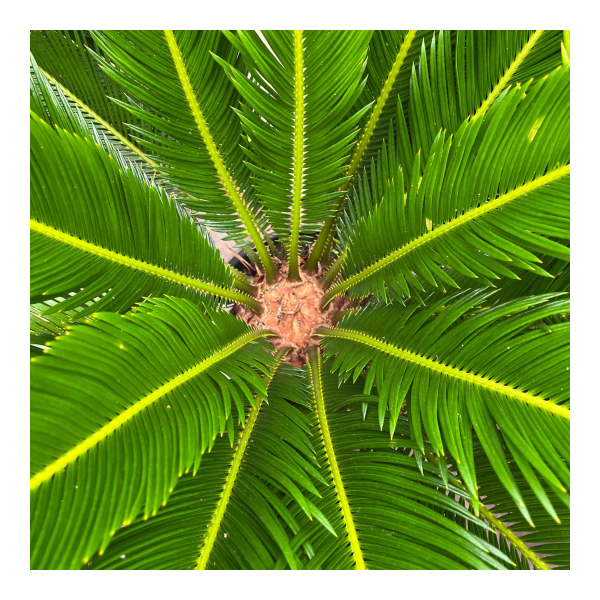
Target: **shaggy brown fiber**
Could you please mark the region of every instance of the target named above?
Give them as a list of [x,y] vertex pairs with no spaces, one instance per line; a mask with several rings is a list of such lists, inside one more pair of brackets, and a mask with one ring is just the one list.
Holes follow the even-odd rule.
[[287,267],[284,263],[281,267],[277,281],[271,285],[267,285],[263,275],[259,278],[256,285],[259,290],[257,298],[264,306],[264,312],[260,317],[250,309],[241,305],[236,305],[232,312],[253,327],[269,329],[279,337],[270,339],[276,350],[284,346],[292,347],[293,351],[288,354],[286,359],[290,364],[301,367],[306,363],[306,350],[312,345],[317,345],[320,340],[312,335],[319,326],[332,326],[332,319],[336,312],[350,307],[352,301],[346,296],[336,297],[323,313],[320,309],[320,302],[324,292],[318,285],[321,278],[321,272],[314,276],[301,271],[301,281],[293,282],[287,281]]

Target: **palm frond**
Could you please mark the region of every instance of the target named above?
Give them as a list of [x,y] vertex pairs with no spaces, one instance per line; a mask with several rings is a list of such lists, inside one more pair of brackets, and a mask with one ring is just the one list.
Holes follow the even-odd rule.
[[438,469],[425,462],[421,474],[409,452],[416,446],[409,436],[408,422],[403,416],[398,425],[398,437],[393,441],[379,430],[374,412],[367,412],[365,419],[361,419],[362,389],[358,384],[341,383],[330,372],[330,365],[323,366],[316,346],[310,349],[309,367],[313,393],[314,429],[321,441],[318,458],[330,487],[322,487],[322,498],[315,502],[334,527],[337,537],[306,522],[294,541],[296,545],[309,541],[315,555],[306,565],[306,569],[424,569],[504,568],[505,556],[491,545],[475,536],[454,520],[458,516],[487,527],[456,501],[455,496],[466,497],[464,490],[443,481]]
[[[483,516],[498,532],[498,537],[486,534],[491,543],[497,542],[497,547],[506,548],[507,544],[501,541],[507,542],[511,549],[503,551],[512,557],[518,568],[529,569],[531,564],[538,569],[568,569],[570,564],[570,511],[565,505],[557,505],[555,515],[551,516],[534,491],[529,488],[523,475],[515,464],[511,463],[513,476],[520,487],[535,524],[535,528],[523,518],[513,499],[499,480],[480,445],[476,444],[474,448],[474,457],[478,474],[478,481],[480,492],[488,514]],[[539,481],[540,488],[545,495],[551,494],[550,487],[543,481]]]
[[30,109],[54,127],[91,139],[108,154],[116,159],[122,171],[128,169],[148,184],[153,183],[156,176],[155,163],[143,155],[143,160],[140,160],[140,150],[119,134],[102,119],[95,116],[89,116],[91,111],[85,112],[63,92],[60,86],[56,83],[52,84],[38,66],[33,55],[30,55]]
[[77,292],[58,307],[51,308],[47,311],[72,309],[91,300],[97,301],[82,314],[89,314],[101,308],[124,312],[145,296],[167,294],[198,299],[210,294],[216,297],[232,299],[261,310],[259,304],[248,295],[234,290],[231,272],[221,259],[209,235],[200,229],[187,217],[181,217],[176,206],[160,188],[146,185],[128,171],[123,172],[115,160],[107,155],[91,141],[59,130],[55,131],[45,122],[31,113],[31,295],[33,303]]
[[117,101],[135,116],[156,128],[156,134],[131,125],[141,143],[161,165],[160,171],[171,184],[191,196],[181,202],[200,215],[211,228],[228,234],[227,239],[241,242],[249,235],[271,280],[275,275],[275,267],[260,235],[264,225],[250,182],[249,173],[243,162],[240,123],[231,109],[239,103],[238,93],[221,68],[209,55],[213,53],[236,65],[240,65],[236,50],[222,33],[215,31],[93,31],[94,38],[110,60],[98,59],[104,71],[122,86],[132,100],[129,104]]
[[[413,272],[435,285],[458,286],[439,266],[444,265],[469,277],[478,278],[488,285],[500,276],[517,277],[504,263],[548,276],[535,252],[568,261],[569,249],[549,238],[569,239],[569,70],[561,67],[540,82],[515,88],[502,95],[483,118],[464,122],[455,136],[446,140],[443,130],[437,135],[421,177],[421,152],[417,153],[410,182],[406,181],[400,166],[384,185],[385,193],[380,201],[364,201],[364,206],[376,204],[365,218],[346,221],[356,227],[345,235],[348,243],[342,281],[330,289],[323,299],[325,304],[344,291],[354,298],[373,293],[401,298],[424,291]],[[362,185],[358,194],[368,194],[368,185]]]
[[428,151],[441,128],[452,134],[458,131],[460,124],[469,117],[476,119],[482,117],[500,95],[511,87],[547,76],[561,65],[560,49],[561,31],[524,31],[520,30],[474,31],[459,30],[454,35],[447,31],[442,31],[431,39],[430,47],[423,41],[418,65],[413,65],[410,83],[410,99],[401,99],[401,105],[408,108],[406,116],[410,133],[411,154],[402,153],[404,146],[400,145],[402,163],[409,176],[412,165],[412,158],[421,148],[424,160],[428,160]]
[[232,403],[236,405],[240,421],[245,419],[245,398],[252,402],[252,393],[266,394],[264,384],[254,369],[266,373],[273,360],[265,340],[269,330],[255,331],[226,312],[200,308],[185,299],[169,298],[150,300],[129,314],[100,313],[85,325],[75,325],[50,345],[53,351],[31,360],[31,564],[34,569],[78,568],[98,550],[104,550],[120,524],[134,520],[142,511],[146,519],[166,502],[179,477],[190,469],[197,472],[203,452],[213,446],[216,435],[233,427]]
[[[382,429],[389,410],[390,433],[392,437],[405,399],[413,436],[423,453],[423,429],[437,456],[445,456],[446,448],[454,458],[476,510],[479,504],[476,471],[472,456],[473,432],[477,435],[495,471],[527,521],[532,523],[520,490],[507,466],[507,453],[517,463],[534,492],[539,489],[537,474],[546,481],[560,501],[568,505],[569,471],[569,322],[550,327],[538,324],[541,319],[569,311],[569,302],[552,294],[519,299],[479,311],[466,318],[462,318],[494,293],[486,290],[466,291],[452,295],[419,310],[415,303],[406,308],[394,305],[363,309],[346,316],[335,329],[319,329],[327,355],[337,355],[332,367],[344,379],[352,376],[355,380],[368,363],[369,369],[363,392],[368,394],[375,381],[379,397],[378,419]],[[552,504],[548,501],[545,508],[552,514]],[[504,446],[499,430],[506,442]]]
[[55,85],[73,102],[90,117],[102,121],[122,138],[133,144],[126,123],[127,112],[121,107],[111,101],[109,97],[124,99],[123,90],[110,78],[103,74],[90,50],[97,53],[102,53],[88,32],[80,30],[69,31],[61,30],[30,30],[30,52],[48,80]]
[[[104,555],[93,557],[86,568],[101,569],[210,569],[271,568],[281,552],[285,555],[288,565],[293,569],[299,565],[290,547],[289,536],[299,532],[296,520],[292,515],[290,503],[312,519],[314,513],[322,522],[324,518],[305,495],[317,494],[312,480],[324,482],[317,469],[314,449],[308,435],[310,424],[301,407],[306,404],[305,382],[299,370],[284,363],[266,381],[268,404],[258,396],[248,415],[244,428],[238,433],[235,449],[223,440],[217,440],[210,455],[205,456],[198,473],[183,476],[171,496],[168,504],[147,521],[140,518],[129,526],[118,531]],[[285,350],[276,357],[281,360]]]
[[263,31],[264,41],[254,31],[240,31],[236,36],[228,35],[233,44],[239,48],[252,79],[223,60],[218,59],[229,74],[245,103],[237,111],[248,141],[248,166],[254,174],[253,184],[274,230],[288,246],[290,278],[298,278],[298,246],[308,235],[317,233],[319,224],[332,215],[341,184],[345,182],[344,173],[357,130],[357,124],[367,107],[348,116],[348,112],[360,93],[368,42],[372,33],[368,31],[299,31]]
[[308,270],[314,271],[321,256],[327,263],[330,253],[333,234],[354,178],[361,168],[368,169],[375,153],[381,146],[384,137],[395,116],[396,98],[406,99],[408,92],[410,77],[410,66],[417,59],[420,43],[431,38],[431,32],[412,30],[384,30],[374,32],[369,44],[367,64],[367,82],[353,110],[355,112],[366,106],[371,106],[371,110],[365,113],[361,120],[360,126],[361,132],[359,141],[354,148],[346,174],[347,179],[341,188],[343,194],[337,199],[334,216],[326,221],[317,239],[306,265]]

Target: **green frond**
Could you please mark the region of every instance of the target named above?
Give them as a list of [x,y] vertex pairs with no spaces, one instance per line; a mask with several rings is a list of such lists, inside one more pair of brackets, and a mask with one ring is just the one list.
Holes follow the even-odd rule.
[[437,456],[453,455],[476,510],[480,501],[477,488],[477,476],[472,454],[474,431],[498,476],[527,520],[532,522],[520,490],[507,466],[507,455],[513,457],[534,491],[538,488],[537,475],[546,481],[560,501],[568,505],[569,470],[566,464],[569,460],[569,322],[562,322],[550,327],[539,321],[569,311],[569,302],[555,294],[520,299],[476,311],[494,293],[486,290],[466,290],[419,309],[415,303],[405,308],[396,305],[369,307],[349,314],[334,329],[320,328],[327,355],[337,355],[331,367],[344,379],[352,377],[355,381],[368,363],[369,369],[363,386],[366,395],[376,383],[379,399],[378,419],[382,429],[389,411],[390,434],[394,436],[397,421],[405,401],[414,439],[423,453],[423,429]]
[[289,538],[299,531],[297,521],[290,511],[297,506],[302,514],[324,522],[324,518],[310,501],[317,494],[313,482],[324,482],[317,469],[313,444],[308,435],[310,422],[304,413],[307,403],[306,384],[299,370],[284,363],[278,369],[269,385],[265,399],[257,397],[241,431],[236,431],[236,449],[224,439],[217,439],[210,455],[204,456],[201,467],[195,475],[188,474],[182,477],[166,505],[146,521],[139,517],[132,525],[118,531],[103,556],[95,555],[86,568],[97,569],[207,569],[271,568],[282,553],[291,569],[303,565],[291,550]]
[[133,144],[127,124],[127,111],[111,101],[109,97],[125,99],[124,92],[115,81],[103,74],[98,65],[93,53],[102,54],[89,32],[80,30],[69,31],[63,30],[30,30],[30,51],[47,78],[60,89],[62,93],[72,101],[89,116],[95,119],[101,119],[121,137]]
[[418,61],[422,45],[429,44],[435,32],[426,30],[379,30],[374,32],[370,42],[367,64],[367,84],[356,106],[372,103],[373,111],[364,116],[361,123],[361,142],[353,157],[354,173],[370,168],[371,160],[375,157],[388,133],[389,126],[396,119],[396,105],[398,98],[404,103],[409,99],[412,65]]
[[441,31],[432,38],[429,45],[422,41],[419,60],[412,67],[409,98],[400,101],[407,112],[406,116],[410,133],[412,155],[404,156],[400,145],[403,166],[409,172],[412,165],[412,158],[421,148],[425,161],[433,141],[441,129],[453,135],[464,120],[470,117],[476,119],[485,115],[498,97],[512,87],[545,77],[561,65],[560,50],[561,31],[525,31],[521,30],[471,31],[460,30],[456,32]]
[[[435,285],[458,287],[452,277],[440,269],[440,264],[469,277],[478,278],[486,285],[501,277],[517,277],[504,263],[548,276],[536,253],[569,260],[569,248],[549,238],[569,239],[569,186],[570,182],[569,147],[569,69],[560,68],[540,82],[515,88],[500,97],[484,118],[464,122],[455,136],[446,139],[443,131],[437,135],[421,176],[421,153],[416,154],[411,180],[405,180],[402,168],[398,167],[379,187],[385,189],[383,198],[366,200],[361,204],[373,207],[364,217],[345,220],[354,228],[346,233],[347,251],[342,280],[323,297],[324,305],[345,291],[352,297],[362,297],[370,293],[399,298],[418,294],[424,289],[413,273]],[[369,194],[367,182],[359,187],[359,194]],[[381,173],[386,174],[385,161],[382,155]]]
[[474,448],[474,457],[478,474],[478,481],[480,492],[489,514],[497,516],[492,520],[485,514],[482,504],[482,514],[498,532],[498,537],[489,535],[490,543],[498,542],[497,547],[506,548],[507,544],[502,544],[502,540],[509,541],[510,551],[502,550],[518,565],[513,568],[528,569],[530,561],[536,569],[568,569],[570,565],[570,509],[563,505],[555,505],[553,514],[548,513],[548,495],[552,495],[551,489],[543,480],[539,482],[537,494],[529,487],[518,466],[513,461],[510,465],[514,479],[521,488],[535,526],[524,520],[513,499],[499,480],[480,445],[476,444]]
[[187,217],[180,217],[176,206],[160,188],[147,186],[129,171],[123,172],[115,160],[107,155],[90,140],[59,130],[54,130],[32,112],[31,117],[31,257],[30,292],[33,303],[77,292],[60,305],[49,310],[67,310],[95,300],[83,314],[102,309],[123,312],[146,296],[168,294],[199,300],[208,294],[241,302],[260,311],[260,305],[246,294],[233,290],[232,274],[223,262],[209,235],[201,230]]
[[337,200],[334,216],[327,220],[319,234],[306,266],[309,271],[316,271],[318,261],[322,258],[327,263],[331,249],[333,233],[343,208],[349,190],[353,184],[355,175],[363,168],[368,169],[385,136],[395,117],[395,106],[398,98],[406,99],[410,77],[409,68],[417,58],[420,45],[425,39],[429,40],[432,32],[412,30],[408,31],[384,30],[374,32],[369,44],[367,63],[367,78],[366,85],[354,108],[355,112],[366,106],[371,106],[361,119],[360,127],[361,131],[359,140],[354,148],[346,174],[347,179],[339,191],[343,192]]
[[116,159],[122,171],[128,169],[149,185],[154,183],[156,174],[155,163],[144,155],[136,146],[87,107],[80,108],[81,102],[75,102],[64,93],[58,83],[51,83],[48,76],[39,69],[34,57],[30,54],[30,109],[53,127],[91,139],[108,154]]
[[347,159],[351,152],[358,122],[366,108],[347,115],[360,93],[368,42],[372,33],[367,31],[263,31],[264,41],[254,31],[239,31],[237,36],[227,35],[239,49],[252,78],[218,58],[245,102],[237,112],[241,120],[247,143],[248,168],[253,172],[253,184],[274,230],[287,243],[291,278],[298,278],[298,244],[307,240],[306,236],[317,232],[319,224],[332,215],[343,182]]
[[50,345],[51,352],[31,360],[31,564],[34,569],[80,568],[96,551],[105,549],[116,529],[143,514],[146,519],[166,502],[181,473],[198,470],[203,452],[212,448],[216,435],[233,425],[232,403],[236,405],[240,421],[244,419],[245,399],[252,401],[252,393],[265,394],[264,384],[254,369],[266,373],[273,360],[264,337],[270,334],[269,330],[255,331],[225,312],[199,308],[185,299],[169,298],[149,300],[129,314],[99,313],[85,325],[75,325]]
[[264,226],[243,159],[240,143],[241,127],[232,110],[240,101],[237,92],[221,68],[210,56],[214,53],[235,64],[239,64],[236,50],[222,33],[215,31],[93,31],[94,38],[110,60],[98,59],[104,71],[122,86],[137,103],[116,102],[158,130],[152,133],[131,124],[131,129],[137,133],[139,142],[161,163],[160,172],[171,185],[186,192],[190,197],[181,202],[200,215],[209,227],[228,234],[227,239],[241,241],[249,235],[271,280],[275,275],[275,267],[260,237],[260,231]]
[[315,353],[311,358],[310,368],[313,392],[313,426],[316,437],[321,438],[318,459],[329,487],[322,486],[322,498],[314,502],[334,527],[337,537],[307,522],[293,541],[296,546],[309,541],[315,555],[304,567],[308,569],[424,569],[505,568],[505,557],[490,544],[476,537],[455,520],[458,515],[472,523],[485,524],[471,514],[455,499],[455,495],[464,498],[467,493],[452,484],[445,484],[437,467],[424,462],[420,473],[410,452],[416,446],[409,436],[409,426],[405,416],[400,419],[397,436],[393,441],[379,430],[374,410],[368,411],[365,418],[361,418],[362,390],[358,384],[342,383],[330,373],[331,365],[326,363],[320,369],[320,357]]

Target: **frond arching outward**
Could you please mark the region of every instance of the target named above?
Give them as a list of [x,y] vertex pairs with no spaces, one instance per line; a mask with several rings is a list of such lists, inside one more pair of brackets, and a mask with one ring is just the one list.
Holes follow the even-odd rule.
[[114,532],[125,522],[133,521],[142,511],[146,518],[159,509],[167,500],[180,474],[199,467],[202,453],[213,446],[216,435],[233,426],[232,402],[243,421],[245,399],[252,401],[252,393],[265,394],[264,384],[254,369],[266,373],[273,360],[265,340],[269,330],[256,331],[223,311],[203,310],[185,299],[170,298],[148,301],[128,315],[100,313],[85,325],[75,325],[50,346],[50,353],[31,359],[31,519],[32,569],[78,568],[98,550],[105,550]]
[[[388,412],[392,437],[405,400],[414,439],[423,452],[423,429],[437,456],[453,455],[476,510],[479,504],[476,473],[472,454],[474,430],[501,481],[527,520],[532,522],[521,493],[507,465],[507,454],[517,463],[534,492],[539,490],[538,476],[545,480],[559,500],[568,505],[569,471],[569,322],[563,322],[550,327],[540,322],[543,318],[569,311],[569,302],[555,294],[519,299],[490,308],[478,309],[493,292],[485,290],[466,291],[451,295],[422,309],[392,305],[360,310],[344,318],[335,329],[321,328],[327,355],[336,355],[332,367],[342,378],[357,377],[368,363],[369,369],[363,392],[368,394],[375,382],[379,397],[378,417],[382,429]],[[552,503],[545,496],[540,498],[549,513],[554,516]]]
[[161,173],[174,186],[189,194],[190,198],[181,201],[196,212],[215,230],[227,233],[228,239],[240,241],[250,235],[269,278],[275,278],[275,266],[260,236],[260,212],[254,196],[240,146],[241,125],[231,109],[239,103],[237,92],[221,68],[211,57],[211,51],[238,65],[237,52],[223,34],[217,31],[165,31],[96,31],[92,34],[111,62],[99,59],[103,70],[116,80],[138,104],[124,104],[132,114],[154,126],[158,132],[151,133],[132,125],[132,129],[138,133],[140,142],[162,164]]
[[64,95],[91,118],[106,125],[121,141],[135,148],[134,140],[130,137],[127,125],[127,111],[113,102],[109,98],[125,99],[123,91],[113,80],[102,73],[90,49],[94,52],[101,52],[88,31],[76,30],[71,31],[57,30],[30,30],[30,52],[48,80],[59,88]]
[[182,477],[165,507],[147,521],[141,519],[118,531],[104,555],[92,557],[88,569],[210,569],[271,568],[282,554],[288,566],[295,569],[302,565],[301,555],[312,551],[307,543],[297,558],[291,549],[289,538],[300,531],[297,522],[291,513],[293,507],[327,525],[323,517],[308,498],[318,495],[312,481],[324,484],[314,457],[315,451],[309,438],[310,422],[306,415],[308,400],[304,378],[299,370],[284,363],[279,367],[270,384],[266,382],[268,403],[258,396],[249,413],[244,428],[239,432],[235,449],[223,440],[217,440],[210,455],[204,457],[201,467],[196,474]]
[[[406,153],[404,143],[399,146],[401,161],[409,177],[413,157],[421,148],[424,160],[428,159],[428,152],[438,132],[442,129],[453,135],[466,118],[477,119],[485,115],[499,96],[511,87],[545,77],[561,65],[560,46],[561,31],[524,31],[520,30],[474,31],[460,30],[456,32],[442,31],[432,37],[429,47],[423,40],[419,61],[412,68],[409,99],[401,99],[400,103],[406,114],[410,136],[411,154]],[[406,127],[403,120],[397,123],[400,128]]]
[[248,168],[253,172],[254,186],[274,230],[288,245],[289,274],[292,279],[298,278],[298,247],[307,234],[316,233],[321,222],[331,216],[343,182],[346,161],[350,154],[358,123],[366,108],[347,115],[360,93],[370,31],[263,31],[264,41],[254,31],[239,31],[237,36],[227,35],[240,51],[253,79],[219,59],[245,102],[237,112],[242,122],[247,141]]
[[[555,505],[556,514],[552,517],[539,499],[551,494],[551,489],[545,481],[540,481],[538,495],[528,486],[527,481],[516,464],[512,462],[510,466],[516,483],[523,491],[523,496],[535,525],[533,526],[523,518],[513,499],[499,480],[487,457],[479,444],[474,444],[474,458],[478,475],[478,483],[482,497],[481,514],[500,533],[498,546],[517,563],[516,568],[529,569],[529,561],[538,569],[568,569],[570,564],[570,509],[563,505]],[[501,540],[508,541],[511,547],[509,553]],[[495,543],[495,536],[489,536],[490,542]],[[490,515],[500,515],[493,520]]]
[[[114,157],[122,170],[129,169],[141,179],[149,184],[154,180],[156,174],[154,162],[143,155],[139,149],[92,111],[87,112],[65,94],[57,83],[50,83],[49,79],[38,66],[32,54],[30,54],[30,109],[53,126],[92,140],[108,154]],[[139,160],[141,154],[144,160]]]
[[[501,96],[483,118],[464,122],[455,136],[446,140],[444,131],[437,135],[421,177],[421,153],[416,154],[411,180],[405,182],[401,166],[383,185],[385,193],[365,217],[347,221],[356,227],[345,236],[348,242],[342,280],[323,297],[325,305],[343,291],[356,298],[375,292],[400,298],[417,294],[424,289],[413,273],[434,285],[444,284],[457,287],[451,276],[438,267],[444,265],[466,276],[479,279],[488,285],[500,276],[517,277],[504,263],[547,275],[535,253],[568,260],[569,248],[549,238],[569,239],[569,185],[570,181],[569,148],[569,69],[559,68],[541,82],[514,88]],[[366,185],[358,193],[369,193]]]
[[503,554],[468,531],[457,519],[467,519],[470,526],[477,522],[486,527],[455,500],[455,495],[464,498],[467,494],[452,484],[444,482],[437,468],[425,462],[421,474],[409,452],[417,445],[410,439],[407,420],[402,416],[398,425],[398,437],[392,441],[378,429],[374,411],[367,411],[365,419],[361,419],[362,389],[358,384],[341,383],[330,373],[331,363],[322,365],[316,347],[309,358],[313,401],[313,426],[316,438],[321,440],[318,458],[329,487],[319,486],[323,498],[314,502],[334,527],[337,537],[307,522],[293,541],[296,546],[309,541],[315,555],[306,565],[306,569],[424,569],[505,568]]
[[305,268],[311,271],[316,270],[318,261],[322,257],[327,261],[330,253],[333,233],[343,207],[347,192],[352,186],[354,177],[362,165],[368,168],[369,162],[380,147],[383,139],[395,116],[395,107],[397,98],[404,98],[408,92],[410,66],[418,56],[419,43],[430,37],[429,32],[413,30],[407,31],[386,30],[374,32],[369,44],[367,64],[367,82],[354,108],[358,110],[365,106],[371,106],[371,110],[365,113],[361,120],[360,127],[361,131],[359,140],[353,151],[348,168],[345,174],[347,178],[340,191],[344,192],[337,199],[334,216],[327,220],[319,234]]
[[260,311],[260,306],[253,298],[233,289],[231,272],[222,261],[209,236],[203,232],[188,218],[179,216],[177,208],[162,190],[147,185],[129,172],[123,173],[116,161],[107,155],[90,140],[52,128],[32,113],[31,118],[31,296],[33,302],[77,292],[59,307],[64,311],[97,299],[84,315],[103,308],[123,312],[146,296],[167,294],[197,299],[207,294],[242,302]]

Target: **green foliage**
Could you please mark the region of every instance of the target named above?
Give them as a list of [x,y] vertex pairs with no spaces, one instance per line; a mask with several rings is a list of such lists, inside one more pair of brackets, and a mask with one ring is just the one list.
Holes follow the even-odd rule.
[[[570,406],[569,355],[570,35],[560,31],[164,31],[32,31],[30,56],[31,236],[30,348],[31,364],[31,569],[569,569]],[[259,314],[263,307],[252,278],[222,261],[206,228],[223,232],[237,246],[254,245],[247,255],[269,283],[278,277],[269,231],[274,231],[285,248],[289,280],[302,279],[301,247],[318,235],[305,268],[325,267],[332,247],[336,261],[322,281],[324,306],[341,294],[356,300],[331,326],[319,328],[320,344],[309,347],[303,369],[286,363],[287,347],[273,353],[269,329],[254,329],[226,311],[231,303],[244,304]]]

